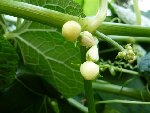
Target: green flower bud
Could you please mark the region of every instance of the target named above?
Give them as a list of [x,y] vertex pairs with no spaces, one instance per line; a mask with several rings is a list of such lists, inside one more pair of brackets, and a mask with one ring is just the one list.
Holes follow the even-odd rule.
[[99,65],[96,64],[91,61],[88,61],[84,62],[82,65],[81,63],[80,70],[81,74],[85,80],[94,80],[96,78],[99,73]]
[[126,55],[127,54],[125,50],[120,52],[119,52],[116,58],[118,58],[123,59]]
[[125,49],[123,51],[119,52],[116,58],[124,59],[129,62],[133,62],[136,58],[135,59],[135,54],[132,47],[131,48],[131,44],[127,44],[125,47]]
[[128,50],[127,53],[128,54],[132,56],[134,56],[135,55],[133,51],[134,50]]
[[99,56],[98,49],[97,45],[92,46],[87,52],[86,55],[86,60],[89,61],[97,62],[99,60]]
[[134,56],[133,60],[128,60],[129,63],[133,63],[137,58],[137,56]]
[[114,67],[110,67],[109,70],[112,76],[115,76],[116,74]]
[[74,21],[69,21],[65,23],[62,28],[62,34],[67,41],[75,42],[79,36],[81,31],[81,27],[80,24]]
[[131,44],[127,44],[125,47],[125,49],[130,50],[132,50]]
[[84,31],[80,33],[81,37],[81,38],[80,42],[82,46],[91,47],[94,45],[97,45],[98,44],[98,40],[95,36],[94,38],[91,33],[87,31]]

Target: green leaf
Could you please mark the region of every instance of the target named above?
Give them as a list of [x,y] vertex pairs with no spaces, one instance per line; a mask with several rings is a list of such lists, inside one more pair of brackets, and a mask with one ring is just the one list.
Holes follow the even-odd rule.
[[99,8],[100,2],[99,4],[99,0],[84,0],[84,7],[83,5],[84,13],[88,16],[92,16],[96,14]]
[[[18,35],[16,38],[17,42],[18,42],[25,65],[35,71],[39,76],[50,84],[51,84],[66,97],[72,96],[78,94],[83,88],[83,81],[81,76],[79,72],[79,66],[75,66],[81,63],[80,60],[80,51],[79,47],[74,47],[73,43],[66,42],[59,31],[56,29],[38,23],[32,22],[27,22],[21,26],[22,30],[15,31]],[[45,0],[41,0],[37,1],[33,0],[28,1],[28,0],[26,2],[52,9],[66,13],[78,16],[83,14],[81,9],[77,3],[75,3],[71,0]],[[23,0],[18,0],[21,1]]]
[[[136,20],[135,13],[130,9],[126,9],[117,5],[112,3],[111,6],[111,8],[112,6],[115,12],[121,20],[127,24],[137,25],[136,24]],[[150,19],[142,15],[141,17],[142,21],[141,25],[144,26],[148,27],[149,25],[150,27]]]
[[138,68],[141,73],[145,73],[143,74],[146,75],[150,76],[150,51],[149,53],[142,57],[138,63]]
[[[81,63],[80,60],[80,51],[79,47],[74,47],[73,43],[66,42],[61,35],[60,31],[57,30],[48,26],[33,22],[26,22],[26,19],[25,21],[21,27],[16,30],[18,31],[14,31],[17,35],[16,39],[20,48],[23,60],[26,66],[31,69],[43,79],[57,89],[65,96],[67,97],[72,96],[77,94],[83,90],[83,80],[79,72],[79,66],[76,66]],[[80,5],[76,3],[71,0],[36,0],[38,1],[32,0],[15,0],[18,1],[25,2],[40,6],[47,8],[65,13],[70,14],[77,16],[85,16],[82,11]]]
[[18,56],[15,50],[9,42],[3,38],[1,34],[0,37],[0,89],[2,89],[8,86],[13,80],[15,78],[17,65],[18,61]]
[[79,64],[80,64],[80,51],[78,47],[75,48],[73,43],[66,42],[59,32],[55,29],[38,23],[30,22],[28,22],[24,25],[28,26],[28,27],[24,29],[22,34],[18,35],[16,38],[20,48],[25,65],[32,69],[33,70],[42,78],[59,90],[64,96],[71,96],[75,95],[81,91],[83,87],[82,78],[79,72],[79,67],[74,65]]
[[84,2],[84,0],[73,0],[78,3],[82,6]]

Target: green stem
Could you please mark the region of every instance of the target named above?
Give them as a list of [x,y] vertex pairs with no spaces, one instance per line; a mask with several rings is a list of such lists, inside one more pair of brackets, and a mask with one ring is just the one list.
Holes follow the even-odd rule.
[[17,18],[16,27],[16,29],[19,29],[21,27],[22,23],[22,19],[21,18]]
[[105,82],[101,80],[102,81],[98,80],[100,81],[93,82],[93,89],[99,91],[103,92],[112,93],[114,94],[127,96],[133,98],[140,100],[150,101],[150,97],[149,93],[144,90],[144,91],[139,90],[131,88],[124,87],[120,86]]
[[105,35],[104,34],[99,32],[100,31],[96,31],[96,33],[97,37],[102,39],[103,40],[107,42],[118,49],[119,51],[123,51],[125,49],[123,47],[109,37]]
[[80,24],[82,24],[85,20],[82,18],[79,19],[79,17],[74,16],[62,13],[52,10],[37,6],[21,2],[14,1],[10,0],[0,0],[0,12],[2,13],[11,15],[23,18],[28,19],[39,22],[43,23],[48,25],[61,26],[66,22],[70,20],[80,21]]
[[88,113],[88,111],[87,107],[86,107],[74,99],[72,98],[68,98],[70,99],[67,99],[69,103],[77,108],[85,113]]
[[[66,22],[70,20],[74,20],[79,22],[81,25],[83,29],[87,23],[87,20],[74,16],[66,14],[65,14],[55,11],[41,7],[29,4],[26,3],[9,0],[0,0],[0,13],[6,14],[10,15],[15,16],[26,19],[38,22],[48,25],[52,25],[56,27],[62,27],[62,25]],[[103,22],[101,26],[97,29],[101,32],[107,35],[114,35],[131,36],[142,36],[147,37],[145,36],[150,36],[150,27],[144,27],[132,25],[122,24],[107,22]]]
[[136,21],[137,25],[141,25],[141,14],[138,4],[138,0],[133,0],[133,5],[136,16]]
[[132,75],[140,76],[138,75],[140,75],[139,72],[134,71],[126,69],[118,68],[119,67],[114,67],[115,70],[125,73]]
[[[84,87],[87,100],[88,104],[88,113],[96,113],[95,105],[93,93],[92,84],[92,80],[84,80]],[[86,56],[86,50],[87,52],[86,48],[81,46],[80,48],[81,50],[81,61],[82,63],[86,61],[86,58],[85,60]]]
[[150,43],[150,37],[139,37],[125,36],[114,36],[110,35],[109,37],[114,40],[117,41],[125,41],[129,42],[129,41],[134,43],[135,42],[145,42],[146,44],[146,42],[149,43]]
[[100,28],[96,29],[102,33],[106,34],[107,35],[112,35],[127,36],[133,36],[142,37],[140,36],[145,37],[149,37],[150,35],[150,27],[144,27],[136,25],[132,25],[124,24],[117,23],[103,22],[104,23],[100,26],[98,27]]
[[84,84],[85,92],[87,98],[88,104],[88,112],[91,113],[96,113],[95,106],[94,98],[93,95],[92,82],[91,80],[84,80]]
[[126,69],[117,67],[116,66],[112,66],[108,64],[100,64],[99,67],[102,68],[106,68],[104,67],[109,68],[110,67],[114,68],[115,71],[119,71],[125,73],[132,75],[140,76],[138,75],[140,75],[139,72],[138,72],[131,70]]
[[149,105],[150,103],[150,102],[145,102],[137,101],[123,100],[113,99],[115,100],[110,100],[100,101],[96,102],[96,104],[105,103],[118,103],[131,104],[142,104],[143,105],[144,104]]

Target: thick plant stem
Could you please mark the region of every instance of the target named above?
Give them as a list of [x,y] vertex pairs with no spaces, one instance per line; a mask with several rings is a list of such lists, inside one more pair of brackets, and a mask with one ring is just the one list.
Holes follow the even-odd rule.
[[130,36],[145,37],[149,37],[150,35],[150,27],[143,27],[138,25],[134,25],[124,24],[117,23],[103,22],[104,23],[100,26],[99,26],[97,30],[101,32],[102,33],[106,34],[107,35],[111,35],[126,36]]
[[90,80],[84,80],[84,85],[85,93],[87,98],[88,106],[88,113],[96,113],[94,100],[93,93],[92,85],[92,81]]
[[69,98],[67,99],[70,104],[77,108],[85,113],[89,113],[88,112],[87,106],[86,108],[83,104],[80,103],[76,100],[72,98]]
[[[84,84],[85,94],[87,99],[88,105],[88,113],[96,113],[95,105],[94,100],[93,92],[92,85],[92,80],[84,80]],[[81,46],[80,45],[81,53],[81,61],[82,63],[86,61],[85,57],[86,59],[86,51],[87,51],[85,47]]]
[[123,47],[113,40],[107,36],[102,33],[101,33],[98,31],[96,31],[96,35],[99,39],[100,38],[105,41],[112,45],[112,46],[116,47],[116,49],[120,50],[118,51],[123,51],[125,49]]
[[120,86],[105,82],[101,80],[95,82],[94,81],[92,85],[94,90],[103,92],[112,93],[114,94],[127,96],[133,98],[140,100],[150,101],[150,94],[144,90],[144,91],[139,90],[131,88],[124,87]]
[[78,19],[80,18],[78,17],[66,14],[52,10],[45,8],[34,5],[29,4],[21,2],[14,1],[10,0],[0,0],[0,13],[8,14],[11,15],[24,18],[27,19],[29,19],[35,21],[41,22],[48,25],[61,26],[66,22],[70,20],[80,21],[79,22],[81,25],[84,21],[83,18]]
[[[62,27],[62,25],[66,22],[70,20],[72,20],[76,21],[80,23],[83,29],[86,26],[87,22],[88,21],[83,18],[81,18],[74,16],[70,15],[61,13],[53,10],[47,9],[42,7],[29,4],[26,3],[9,0],[0,0],[0,13],[15,16],[26,19],[42,23],[47,25],[51,25],[57,27]],[[114,35],[131,36],[141,36],[143,37],[148,36],[149,38],[150,34],[150,27],[143,27],[135,25],[119,24],[117,23],[103,22],[98,29],[98,31],[107,35]]]
[[141,14],[138,4],[138,0],[133,0],[133,5],[136,17],[136,23],[137,25],[141,25]]

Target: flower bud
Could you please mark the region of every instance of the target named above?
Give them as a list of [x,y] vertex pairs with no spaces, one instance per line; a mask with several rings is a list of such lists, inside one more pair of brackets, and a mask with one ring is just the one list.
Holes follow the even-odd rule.
[[114,67],[110,67],[109,70],[111,75],[113,76],[117,75],[116,74]]
[[99,65],[96,64],[91,61],[88,61],[84,62],[82,65],[81,63],[80,70],[81,74],[84,78],[86,80],[94,80],[97,76],[99,73]]
[[130,55],[135,55],[133,51],[134,50],[129,50],[126,52]]
[[81,31],[81,27],[80,24],[74,21],[69,21],[65,23],[62,28],[62,34],[67,41],[75,42],[79,36]]
[[99,56],[98,49],[97,45],[92,46],[87,52],[86,55],[86,60],[89,61],[97,62],[99,60]]
[[81,38],[80,42],[82,46],[91,47],[94,45],[97,45],[98,44],[98,40],[95,36],[94,38],[91,33],[87,31],[84,31],[80,33],[81,37]]
[[131,44],[127,44],[125,47],[125,49],[130,50],[132,50]]
[[117,56],[115,57],[118,58],[123,59],[126,55],[127,54],[125,50],[120,52],[119,52]]

